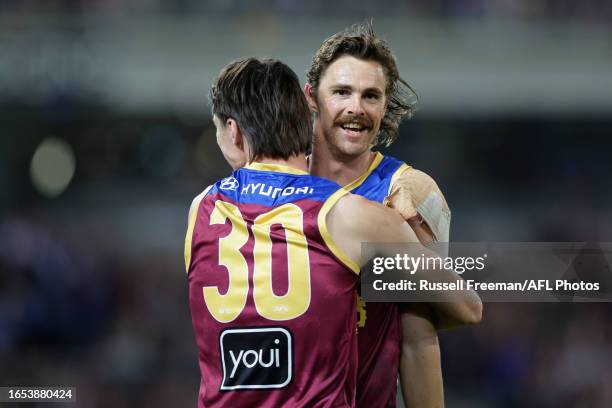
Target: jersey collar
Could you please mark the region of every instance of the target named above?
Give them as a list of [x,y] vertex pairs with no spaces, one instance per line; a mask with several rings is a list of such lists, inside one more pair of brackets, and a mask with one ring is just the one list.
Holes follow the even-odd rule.
[[344,187],[345,189],[350,191],[356,188],[362,184],[365,180],[378,166],[382,162],[384,155],[379,152],[375,152],[375,156],[374,159],[364,174],[363,174],[358,178]]
[[247,169],[262,171],[275,172],[292,174],[297,175],[308,175],[308,173],[299,169],[289,166],[279,164],[275,164],[255,162],[252,162],[244,167]]

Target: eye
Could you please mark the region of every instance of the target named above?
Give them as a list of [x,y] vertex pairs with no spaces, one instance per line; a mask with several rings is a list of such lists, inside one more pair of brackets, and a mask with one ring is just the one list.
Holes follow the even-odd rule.
[[374,93],[368,93],[364,95],[364,98],[371,100],[376,100],[380,99],[380,96],[378,94]]
[[349,94],[348,90],[344,89],[337,89],[333,91],[333,93],[334,95],[345,96]]

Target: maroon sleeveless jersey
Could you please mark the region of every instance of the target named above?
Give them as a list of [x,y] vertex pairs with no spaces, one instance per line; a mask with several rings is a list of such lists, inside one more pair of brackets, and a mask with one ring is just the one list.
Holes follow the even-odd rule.
[[193,201],[185,246],[191,314],[198,348],[201,377],[198,407],[354,407],[357,363],[356,314],[356,291],[359,268],[333,244],[325,226],[325,214],[346,191],[335,184],[289,167],[254,163],[211,186]]

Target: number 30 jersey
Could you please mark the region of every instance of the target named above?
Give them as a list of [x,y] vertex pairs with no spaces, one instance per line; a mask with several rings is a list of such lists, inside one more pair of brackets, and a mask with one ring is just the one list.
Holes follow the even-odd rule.
[[254,163],[211,186],[195,199],[191,207],[185,249],[191,314],[198,347],[201,376],[198,407],[354,407],[357,363],[356,315],[356,291],[359,269],[332,241],[327,231],[325,217],[337,200],[348,192],[334,183],[285,166]]

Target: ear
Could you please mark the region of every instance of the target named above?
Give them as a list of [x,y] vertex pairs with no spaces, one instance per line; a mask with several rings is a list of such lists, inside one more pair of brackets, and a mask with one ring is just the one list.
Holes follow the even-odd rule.
[[234,146],[238,151],[236,157],[237,163],[235,168],[244,167],[247,163],[250,156],[250,147],[248,143],[248,139],[243,135],[240,127],[235,120],[230,118],[226,123],[226,126],[229,126],[230,130],[231,141]]
[[318,113],[318,106],[316,101],[316,97],[314,89],[311,84],[307,83],[304,86],[304,93],[306,97],[308,104],[309,107],[312,113]]
[[240,150],[244,150],[244,139],[240,128],[238,124],[234,119],[228,118],[226,122],[226,126],[228,126],[230,130],[230,134],[233,145]]

